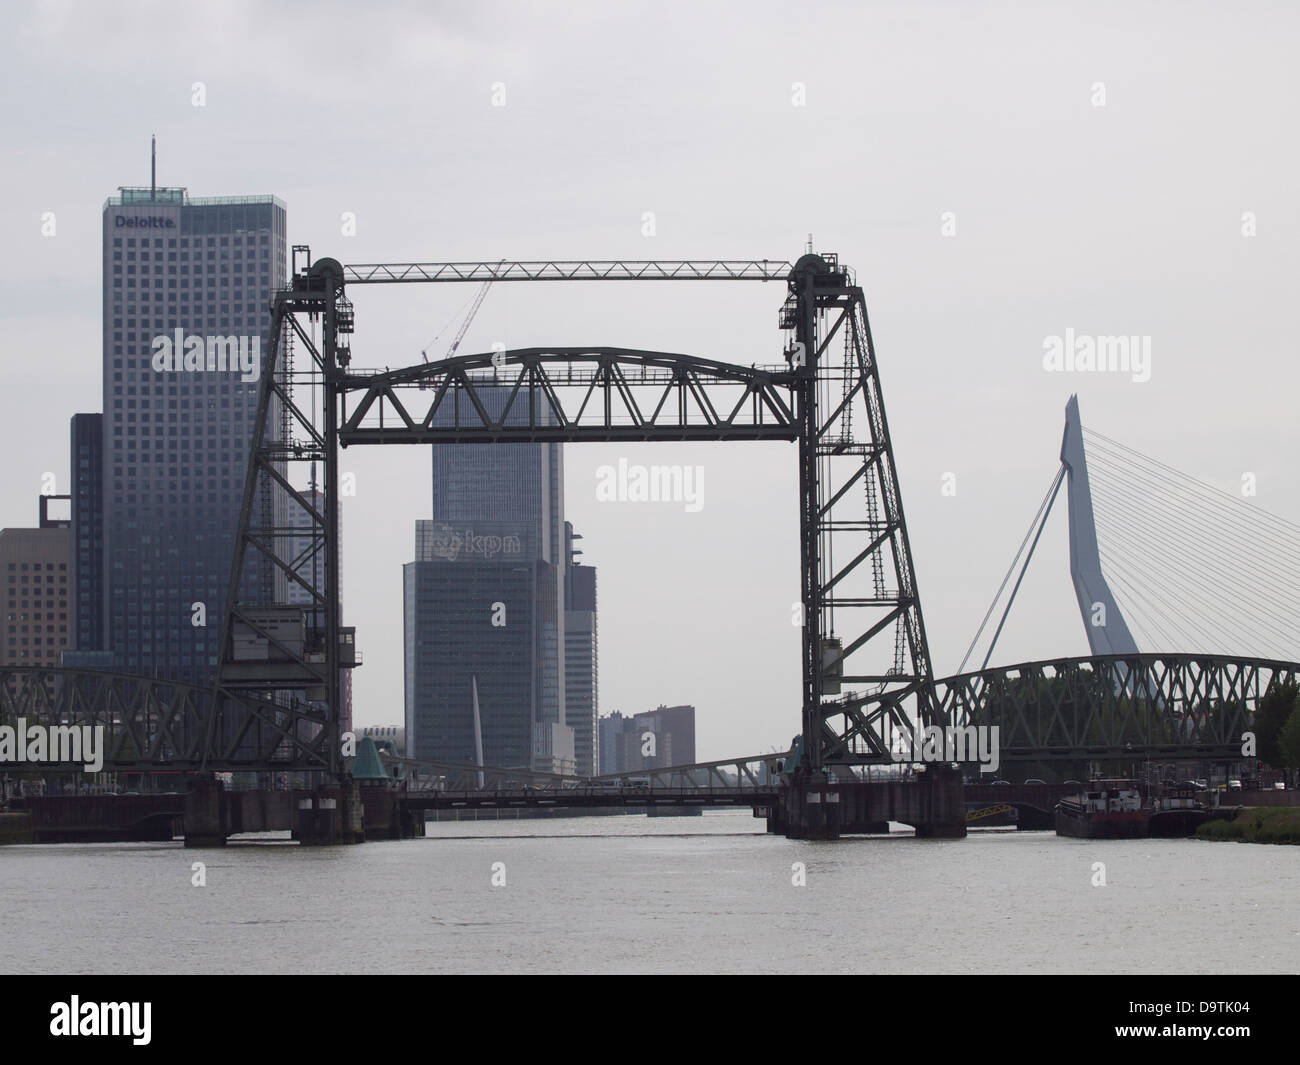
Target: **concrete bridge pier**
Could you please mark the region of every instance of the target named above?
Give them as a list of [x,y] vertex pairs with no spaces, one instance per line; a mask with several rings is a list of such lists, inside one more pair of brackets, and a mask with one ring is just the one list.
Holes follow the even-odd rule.
[[768,816],[768,831],[796,839],[834,839],[843,834],[882,834],[888,832],[888,822],[895,821],[914,826],[918,838],[964,838],[966,834],[966,813],[961,772],[946,766],[929,766],[926,772],[906,781],[862,781],[855,778],[829,783],[824,772],[790,779]]
[[362,843],[365,839],[361,794],[356,782],[349,776],[345,776],[336,789],[318,790],[298,798],[293,836],[300,844],[314,846]]
[[190,789],[186,796],[183,820],[185,848],[224,847],[229,830],[226,804],[223,797],[224,785],[211,774],[197,774],[192,780]]
[[778,822],[787,839],[839,839],[842,821],[840,785],[829,785],[825,772],[805,776],[796,777],[782,795],[775,809]]
[[931,764],[911,792],[908,815],[897,819],[913,824],[917,838],[965,838],[967,834],[963,778],[960,771],[949,766]]
[[392,782],[377,785],[368,783],[361,786],[360,792],[364,813],[364,833],[367,840],[387,839],[393,840],[425,836],[424,814],[422,810],[414,809],[404,801],[405,793]]

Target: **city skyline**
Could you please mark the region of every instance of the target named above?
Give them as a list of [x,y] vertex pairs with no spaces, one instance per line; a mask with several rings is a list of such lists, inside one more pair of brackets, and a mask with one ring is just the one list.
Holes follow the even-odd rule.
[[[869,977],[869,990],[1002,991],[995,1029],[1017,1048],[1041,1043],[1033,1014],[1099,1051],[1173,1038],[1240,1047],[1279,1028],[1300,935],[1300,466],[1293,461],[1299,367],[1287,312],[1300,271],[1299,5],[1271,1],[689,0],[173,4],[155,0],[19,0],[5,10],[0,312],[6,327],[0,461],[0,868],[12,1046],[96,1051],[131,1044],[185,1055],[205,1005],[237,1041],[252,975],[291,989],[278,1014],[309,1023],[251,1038],[278,1053],[376,1052],[375,1030],[406,1003],[393,988],[474,975]],[[323,988],[344,1006],[317,1017]]]
[[[66,491],[68,418],[98,408],[101,335],[98,210],[106,189],[148,178],[148,135],[159,133],[159,183],[209,193],[274,194],[291,207],[289,239],[346,262],[743,255],[797,258],[809,236],[856,269],[870,305],[936,673],[953,672],[1055,467],[1064,403],[1077,390],[1085,423],[1232,492],[1253,473],[1259,508],[1300,519],[1300,475],[1288,461],[1285,402],[1297,373],[1276,307],[1284,304],[1297,219],[1283,176],[1291,170],[1271,53],[1279,41],[1191,17],[1156,78],[1133,41],[1107,39],[1084,18],[1031,15],[1021,26],[1066,26],[1077,55],[1046,72],[1028,50],[993,70],[927,25],[860,15],[876,37],[900,44],[860,80],[846,42],[826,39],[827,59],[814,70],[755,26],[731,27],[741,44],[719,59],[656,28],[649,39],[691,74],[658,91],[644,78],[611,97],[592,93],[590,77],[622,84],[612,58],[580,78],[568,43],[518,61],[537,20],[490,27],[478,13],[461,13],[455,63],[430,78],[426,55],[412,44],[399,47],[390,64],[403,118],[442,134],[412,138],[364,121],[359,102],[331,89],[334,121],[348,123],[364,146],[347,178],[306,166],[287,146],[337,127],[313,116],[276,151],[242,152],[263,117],[258,100],[170,54],[141,76],[138,129],[76,93],[74,73],[103,68],[91,11],[74,24],[47,17],[26,22],[29,45],[68,80],[49,79],[51,98],[86,117],[81,140],[55,140],[16,115],[15,195],[5,204],[6,294],[17,344],[47,355],[14,366],[6,444],[19,459],[0,472],[0,526],[28,524],[31,493],[48,471]],[[799,642],[789,614],[798,594],[793,448],[777,445],[582,446],[566,455],[567,513],[584,533],[602,570],[603,641],[602,701],[610,707],[693,701],[700,709],[700,756],[785,746],[797,728]],[[779,360],[778,285],[702,292],[495,288],[459,348],[601,341],[707,354],[745,365]],[[408,555],[412,522],[427,515],[396,486],[427,482],[429,457],[352,449],[342,457],[358,493],[345,501],[345,604],[368,658],[355,677],[358,724],[392,722],[400,705],[400,583],[389,560]],[[1048,527],[994,660],[1019,661],[1087,650],[1069,582],[1064,522]],[[409,365],[463,306],[467,290],[357,294],[357,365]],[[767,157],[795,127],[826,148],[825,166],[872,176],[853,213],[798,198]],[[1150,376],[1045,370],[1043,340],[1069,331],[1151,336]],[[706,468],[704,508],[597,500],[598,470],[620,463]],[[230,75],[274,68],[299,112],[315,112],[302,60],[272,53],[243,14],[247,52],[228,52]],[[579,181],[571,163],[582,121],[613,134],[631,113],[638,124],[623,156],[593,159]],[[919,40],[957,83],[981,88],[950,108],[946,89],[917,80],[902,59]],[[1252,55],[1225,96],[1207,97],[1202,79],[1224,50]],[[460,140],[485,159],[531,157],[528,179],[506,167],[466,167],[439,147]],[[746,182],[710,181],[683,199],[676,169],[689,158],[693,174],[748,174]],[[1208,136],[1249,146],[1250,167],[1197,150]],[[974,173],[951,179],[977,132],[983,161]],[[901,114],[890,101],[893,84],[911,84],[917,103]],[[363,50],[389,37],[370,25],[357,29]],[[1033,98],[1017,93],[1022,79],[1041,79]],[[496,81],[506,84],[505,107],[492,102]],[[739,59],[747,41],[761,61]],[[1218,264],[1204,276],[1185,263]],[[407,40],[431,40],[421,23]],[[674,143],[673,164],[655,145]]]

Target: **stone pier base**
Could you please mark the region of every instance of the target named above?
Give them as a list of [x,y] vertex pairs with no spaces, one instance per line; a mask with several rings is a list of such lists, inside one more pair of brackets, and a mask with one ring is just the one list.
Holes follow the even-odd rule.
[[819,773],[791,780],[768,816],[768,832],[783,834],[792,839],[834,839],[844,834],[887,834],[890,820],[914,826],[917,838],[964,838],[966,834],[965,806],[961,773],[945,766],[929,766],[926,771],[907,781],[860,781],[855,778],[830,783],[825,774]]
[[190,789],[186,796],[183,823],[185,848],[208,848],[225,846],[229,832],[223,795],[224,789],[222,783],[210,774],[200,774],[193,778]]
[[366,839],[363,821],[363,807],[359,789],[353,780],[345,778],[337,788],[319,790],[307,795],[299,794],[292,837],[303,845],[318,846],[361,843]]

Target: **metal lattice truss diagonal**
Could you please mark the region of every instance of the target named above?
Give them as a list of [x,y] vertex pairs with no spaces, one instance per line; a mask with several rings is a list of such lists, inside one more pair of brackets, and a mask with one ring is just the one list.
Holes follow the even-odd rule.
[[1098,656],[1002,667],[940,680],[944,712],[955,726],[999,726],[999,752],[1002,760],[1102,759],[1140,756],[1237,760],[1243,757],[1243,734],[1252,728],[1255,708],[1270,688],[1300,678],[1300,664],[1240,658],[1151,654]]
[[[103,728],[101,772],[135,772],[165,769],[192,771],[203,769],[264,771],[324,767],[326,754],[321,736],[324,714],[284,707],[246,694],[214,703],[212,690],[144,677],[88,670],[0,668],[0,723],[32,736],[32,727],[83,726]],[[61,746],[58,752],[47,744],[44,758],[32,763],[22,751],[5,770],[77,771],[85,761],[70,760],[70,750]]]

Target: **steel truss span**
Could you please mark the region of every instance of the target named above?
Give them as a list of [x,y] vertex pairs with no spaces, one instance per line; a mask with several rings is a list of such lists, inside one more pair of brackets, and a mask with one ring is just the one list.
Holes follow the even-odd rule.
[[790,262],[770,260],[708,260],[676,261],[588,260],[584,261],[485,262],[354,265],[343,267],[343,280],[347,284],[418,282],[559,281],[659,280],[664,281],[740,280],[785,281],[792,270]]
[[[1201,655],[1152,654],[1071,658],[1018,664],[947,678],[936,682],[944,716],[955,727],[998,726],[1000,758],[1005,761],[1059,761],[1143,758],[1238,760],[1258,702],[1274,685],[1300,681],[1300,663]],[[99,671],[17,668],[0,670],[0,725],[31,732],[31,726],[103,726],[103,772],[327,770],[331,767],[328,723],[319,708],[286,706],[246,694],[224,698],[212,729],[212,691],[153,679]],[[552,790],[648,779],[651,789],[763,787],[773,779],[778,761],[788,766],[791,754],[768,754],[587,779],[528,771],[383,757],[387,764],[404,768],[413,790],[473,791],[482,772],[485,790]],[[48,759],[31,762],[8,759],[1,771],[81,771],[83,763]],[[884,717],[875,743],[887,752],[900,733],[888,733]],[[869,761],[892,762],[888,754]]]
[[[14,728],[16,747],[20,737],[34,737],[33,726],[48,730],[59,726],[102,727],[102,772],[329,770],[325,714],[303,706],[283,705],[245,692],[236,698],[228,694],[215,703],[212,690],[144,677],[100,671],[38,668],[0,668],[0,726]],[[83,770],[85,763],[58,756],[48,741],[42,759],[27,761],[27,746],[0,762],[0,772],[66,772]],[[57,754],[76,754],[61,741]]]
[[[361,444],[491,443],[513,441],[796,440],[799,431],[795,413],[797,375],[785,367],[747,368],[681,354],[597,347],[593,348],[535,348],[468,355],[393,371],[341,375],[338,386],[344,405],[338,436],[341,446]],[[495,417],[484,394],[487,389],[505,393],[504,408]]]
[[701,788],[754,790],[772,786],[790,753],[786,752],[749,756],[696,764],[639,770],[588,778],[575,775],[555,774],[526,770],[414,759],[380,754],[381,761],[407,783],[408,792],[535,791],[545,793],[578,789],[629,788],[639,781],[651,789],[662,790]]
[[1243,734],[1252,729],[1255,708],[1271,687],[1300,679],[1300,663],[1192,654],[1140,654],[1072,658],[1000,667],[938,681],[944,712],[953,725],[999,726],[999,751],[1003,760],[1091,760],[1145,758],[1240,760],[1243,756]]

